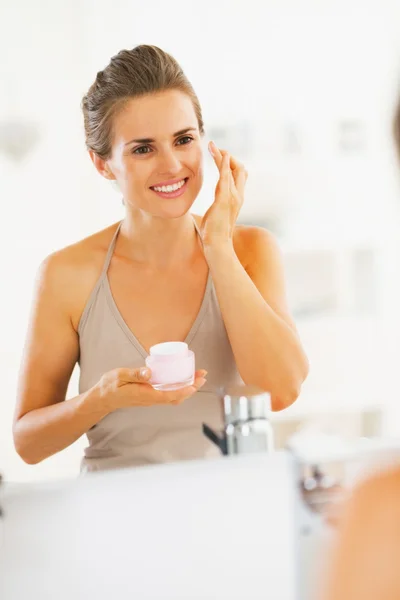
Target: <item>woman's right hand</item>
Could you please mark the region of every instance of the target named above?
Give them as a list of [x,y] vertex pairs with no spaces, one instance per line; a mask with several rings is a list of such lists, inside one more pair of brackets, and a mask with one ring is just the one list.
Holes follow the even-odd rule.
[[104,407],[112,411],[118,408],[123,408],[137,406],[172,405],[179,405],[195,393],[203,386],[206,381],[205,376],[208,372],[204,370],[195,371],[195,380],[193,384],[177,390],[169,391],[162,391],[154,389],[149,382],[151,375],[150,369],[146,367],[136,368],[137,369],[122,368],[118,368],[108,372],[103,375],[98,383],[95,387],[100,396],[101,402]]

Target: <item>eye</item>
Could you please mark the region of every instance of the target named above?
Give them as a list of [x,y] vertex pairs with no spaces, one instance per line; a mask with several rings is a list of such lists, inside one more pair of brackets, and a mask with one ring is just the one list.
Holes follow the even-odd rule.
[[177,143],[179,145],[186,145],[190,143],[194,139],[190,136],[184,136],[178,140]]
[[146,151],[148,150],[149,151],[151,150],[149,146],[141,146],[135,149],[134,149],[132,153],[140,155],[150,153]]

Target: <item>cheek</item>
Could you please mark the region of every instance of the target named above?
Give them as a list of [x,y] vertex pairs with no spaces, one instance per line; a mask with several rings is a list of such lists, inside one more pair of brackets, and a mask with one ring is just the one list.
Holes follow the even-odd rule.
[[137,187],[142,187],[144,183],[148,181],[152,173],[151,165],[146,161],[136,161],[129,156],[124,156],[119,166],[119,172],[122,179],[126,181],[129,186]]
[[201,150],[202,149],[196,149],[196,152],[194,152],[192,157],[191,158],[191,169],[194,173],[196,175],[200,177],[204,176],[203,175],[203,154]]
[[127,176],[130,180],[133,185],[143,186],[150,179],[154,169],[151,167],[150,162],[144,161],[132,161],[131,164],[127,165]]
[[199,180],[201,184],[203,181],[203,165],[202,163],[198,165],[197,172],[196,172],[198,180]]

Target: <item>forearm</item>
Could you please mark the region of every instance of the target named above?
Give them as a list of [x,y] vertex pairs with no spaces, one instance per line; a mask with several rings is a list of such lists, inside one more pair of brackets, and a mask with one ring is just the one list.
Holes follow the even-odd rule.
[[273,410],[279,410],[289,405],[297,398],[301,385],[307,373],[308,364],[297,333],[269,306],[256,287],[238,259],[232,246],[227,245],[221,248],[206,250],[206,256],[212,275],[221,311],[240,375],[245,382],[256,385],[272,394]]
[[68,400],[30,411],[21,417],[15,424],[13,429],[15,448],[23,460],[29,464],[36,464],[71,445],[110,412],[100,403],[100,396],[97,388],[93,388],[87,392]]

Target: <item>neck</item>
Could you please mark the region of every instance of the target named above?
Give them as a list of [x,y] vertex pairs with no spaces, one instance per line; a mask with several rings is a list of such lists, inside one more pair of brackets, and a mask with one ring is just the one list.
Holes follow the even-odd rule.
[[133,212],[127,211],[121,227],[118,240],[119,252],[137,262],[146,263],[151,267],[158,268],[172,267],[192,260],[199,251],[199,240],[194,224],[194,218],[188,213],[176,219],[168,219],[153,216],[138,210]]

